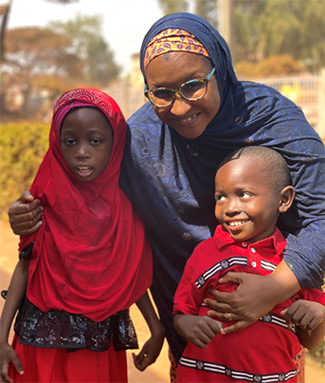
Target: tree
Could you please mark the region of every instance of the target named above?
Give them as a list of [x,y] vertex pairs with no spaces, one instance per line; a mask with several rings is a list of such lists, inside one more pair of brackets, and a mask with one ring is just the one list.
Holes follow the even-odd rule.
[[215,28],[218,28],[219,23],[218,20],[219,16],[218,11],[217,0],[195,0],[195,4],[194,13],[210,22]]
[[[299,0],[237,0],[232,2],[231,49],[234,62],[244,61],[256,63],[270,56],[289,55],[298,61],[303,61],[307,68],[312,71],[316,71],[325,65],[325,0],[311,0],[307,1]],[[164,14],[186,10],[192,5],[194,13],[206,19],[217,28],[220,24],[220,0],[159,0],[158,2]]]
[[71,53],[71,41],[69,37],[54,32],[48,28],[29,27],[25,28],[17,28],[7,31],[5,39],[6,59],[5,63],[1,66],[2,82],[2,87],[1,89],[2,97],[13,84],[20,89],[23,94],[23,109],[27,114],[30,109],[30,98],[33,88],[38,87],[42,84],[46,84],[43,89],[50,89],[53,93],[53,98],[67,88],[67,84],[71,78],[78,79],[82,77],[83,64],[75,54]]
[[93,84],[91,86],[106,87],[109,82],[116,78],[120,71],[120,67],[115,62],[113,53],[104,39],[101,33],[102,25],[102,21],[100,16],[90,16],[92,17],[76,15],[78,16],[76,18],[65,23],[61,22],[54,22],[49,24],[50,28],[70,38],[72,42],[71,49],[74,54],[82,59],[84,63],[83,72],[83,78],[86,83]]
[[188,0],[158,0],[158,3],[161,9],[165,15],[177,12],[187,12],[189,7]]
[[325,2],[321,0],[302,1],[298,0],[237,0],[233,9],[234,15],[233,31],[234,33],[234,47],[232,52],[236,62],[244,60],[256,62],[269,56],[274,55],[290,55],[297,60],[304,61],[309,70],[319,70],[325,63],[325,52],[324,48],[325,40]]
[[[49,24],[48,28],[40,28],[34,27],[13,29],[7,31],[5,43],[6,55],[6,61],[2,66],[2,76],[1,101],[3,106],[2,110],[5,111],[4,96],[14,83],[24,95],[23,111],[26,115],[34,113],[30,100],[33,93],[47,92],[49,102],[54,102],[58,95],[70,88],[79,86],[104,87],[118,75],[120,68],[115,64],[113,54],[109,49],[107,44],[100,33],[100,16],[88,17],[78,17],[65,23],[58,22]],[[38,103],[35,108],[39,107]]]

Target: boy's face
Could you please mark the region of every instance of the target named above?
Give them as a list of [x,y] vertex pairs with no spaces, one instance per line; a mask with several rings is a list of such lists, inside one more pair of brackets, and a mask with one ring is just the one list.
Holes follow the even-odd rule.
[[68,166],[79,181],[88,182],[92,181],[102,173],[108,164],[112,150],[113,138],[113,133],[110,125],[104,114],[96,108],[88,107],[83,108],[78,108],[68,113],[63,122],[61,129],[61,147],[64,158]]
[[261,165],[249,157],[244,157],[237,159],[231,160],[221,167],[218,171],[215,178],[215,196],[216,200],[215,211],[215,215],[218,220],[235,240],[242,241],[256,242],[265,238],[273,234],[279,214],[280,194],[275,192],[275,188]]

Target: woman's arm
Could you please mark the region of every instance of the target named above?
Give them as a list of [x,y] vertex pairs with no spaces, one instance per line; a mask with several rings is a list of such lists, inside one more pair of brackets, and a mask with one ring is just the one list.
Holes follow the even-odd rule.
[[8,212],[10,224],[12,229],[15,234],[20,235],[30,235],[38,230],[42,223],[41,219],[43,208],[40,204],[40,201],[32,196],[29,191],[25,191],[10,207]]
[[[224,334],[235,332],[248,326],[270,311],[275,305],[284,301],[300,290],[300,286],[296,278],[283,260],[272,273],[266,276],[243,273],[228,272],[218,283],[234,282],[239,285],[237,289],[231,293],[220,292],[216,290],[211,292],[216,299],[205,299],[205,303],[214,310],[207,312],[210,317],[224,321],[235,320],[236,322],[223,330]],[[230,318],[227,314],[231,314]]]
[[23,375],[23,369],[19,360],[15,352],[8,342],[9,334],[13,320],[20,305],[25,295],[27,286],[29,261],[21,260],[17,263],[11,280],[1,317],[0,336],[1,372],[1,378],[6,382],[12,382],[8,375],[9,363],[12,362],[19,373]]
[[149,297],[147,291],[136,303],[143,316],[146,321],[151,333],[150,339],[146,342],[138,355],[133,354],[132,353],[135,367],[141,371],[144,371],[150,364],[154,363],[159,355],[164,342],[165,334],[165,330],[158,317],[153,306]]

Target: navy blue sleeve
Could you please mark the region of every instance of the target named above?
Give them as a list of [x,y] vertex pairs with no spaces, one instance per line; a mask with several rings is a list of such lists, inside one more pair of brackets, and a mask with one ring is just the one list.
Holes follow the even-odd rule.
[[325,201],[324,197],[325,179],[325,167],[324,146],[320,138],[304,118],[299,120],[294,118],[298,115],[292,116],[295,123],[291,126],[281,126],[282,134],[273,136],[274,141],[272,146],[282,154],[288,163],[292,179],[292,183],[296,191],[295,201],[292,207],[287,213],[280,217],[279,224],[280,229],[286,234],[287,242],[284,259],[297,278],[302,288],[311,287],[320,288],[324,284],[325,262]]
[[325,202],[324,198],[325,176],[324,147],[319,139],[308,137],[303,140],[292,143],[295,148],[294,152],[286,149],[284,155],[288,163],[291,173],[292,179],[296,192],[295,202],[293,207],[280,221],[285,231],[287,231],[287,247],[284,256],[285,261],[297,278],[302,288],[311,287],[321,288],[324,283],[325,263]]

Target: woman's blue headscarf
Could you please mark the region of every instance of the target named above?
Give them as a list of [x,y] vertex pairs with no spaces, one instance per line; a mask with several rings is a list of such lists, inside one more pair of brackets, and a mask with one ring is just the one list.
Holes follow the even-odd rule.
[[144,68],[144,57],[147,45],[158,33],[168,28],[183,29],[195,35],[197,39],[201,42],[208,52],[214,67],[216,68],[216,75],[219,87],[220,95],[222,99],[226,91],[227,80],[230,80],[233,84],[237,82],[236,76],[233,69],[232,65],[230,52],[227,44],[220,34],[205,20],[193,14],[187,13],[176,13],[164,17],[159,20],[153,25],[144,38],[141,49],[140,56],[140,60],[141,70],[145,79]]
[[301,110],[277,91],[265,85],[237,80],[232,66],[230,52],[224,40],[216,30],[204,19],[189,13],[177,13],[163,17],[154,24],[145,37],[141,49],[141,69],[145,78],[143,62],[147,45],[154,36],[168,28],[179,28],[193,34],[205,47],[215,68],[221,101],[219,110],[204,132],[197,139],[188,139],[181,136],[172,128],[163,123],[155,113],[153,106],[148,102],[128,120],[129,130],[121,177],[121,185],[144,220],[153,251],[154,277],[151,290],[167,333],[168,342],[177,360],[185,344],[173,328],[172,319],[173,296],[183,270],[185,263],[198,243],[214,234],[217,223],[214,213],[214,176],[219,163],[232,151],[247,145],[261,145],[270,147],[281,153],[287,161],[296,193],[295,205],[279,219],[280,228],[288,233],[285,259],[303,287],[315,280],[321,287],[323,274],[322,257],[323,239],[319,225],[323,212],[323,192],[324,174],[320,166],[323,160],[323,146],[319,137],[307,122]]

